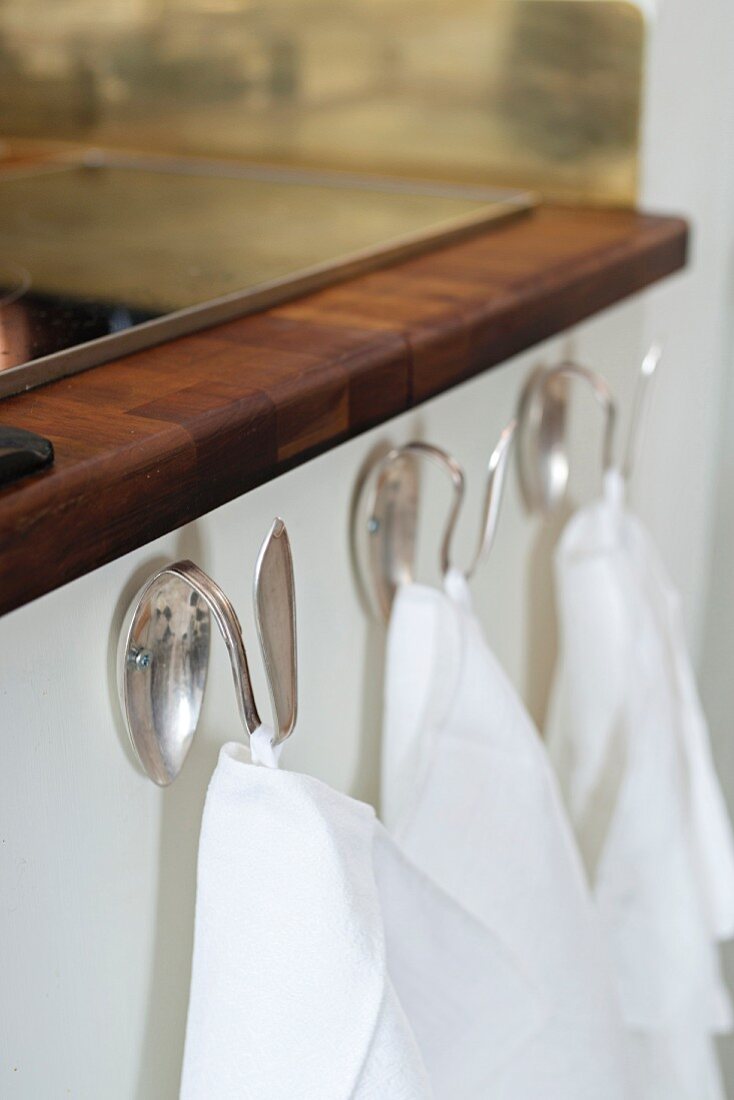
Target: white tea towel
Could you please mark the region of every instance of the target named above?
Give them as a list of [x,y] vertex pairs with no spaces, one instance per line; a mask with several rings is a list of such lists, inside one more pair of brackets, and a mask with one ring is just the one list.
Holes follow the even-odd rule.
[[[539,1025],[542,1010],[534,991],[515,962],[477,922],[410,865],[375,819],[373,810],[306,776],[253,765],[245,747],[229,743],[223,748],[207,794],[200,841],[194,953],[181,1096],[185,1100],[413,1100],[492,1096],[491,1083],[501,1066]],[[261,760],[260,739],[255,736],[252,754]]]
[[628,1100],[635,1095],[628,1086],[626,1055],[617,1007],[606,972],[606,955],[577,852],[545,750],[524,707],[490,651],[471,607],[465,578],[452,571],[444,592],[412,583],[397,592],[388,634],[383,762],[382,807],[384,821],[406,856],[508,947],[541,991],[549,1011],[545,1023],[507,1063],[488,1096],[498,1100]]
[[723,1096],[711,1035],[731,1027],[731,1008],[720,973],[716,943],[734,932],[734,848],[729,822],[713,764],[706,727],[684,641],[678,598],[641,523],[624,508],[624,481],[615,470],[606,475],[603,499],[577,513],[568,524],[557,550],[556,575],[561,651],[548,722],[548,739],[610,945],[616,982],[640,1077],[648,1100],[712,1100]]

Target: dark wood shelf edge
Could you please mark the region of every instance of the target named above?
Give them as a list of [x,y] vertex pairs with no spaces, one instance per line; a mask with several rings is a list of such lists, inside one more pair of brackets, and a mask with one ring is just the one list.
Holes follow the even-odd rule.
[[689,233],[683,219],[616,211],[543,207],[534,214],[455,245],[351,281],[269,311],[150,349],[0,403],[0,422],[26,428],[52,439],[58,457],[54,468],[0,491],[0,614],[6,613],[192,520],[321,453],[576,324],[684,267]]

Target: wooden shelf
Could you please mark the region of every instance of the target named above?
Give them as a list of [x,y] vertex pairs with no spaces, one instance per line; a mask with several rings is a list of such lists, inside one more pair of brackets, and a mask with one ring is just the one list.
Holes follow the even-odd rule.
[[56,465],[0,492],[0,613],[7,612],[195,518],[292,467],[559,332],[685,266],[688,228],[683,220],[621,211],[542,207],[535,212],[467,241],[362,277],[280,307],[152,348],[0,403],[0,423],[27,428],[53,440]]

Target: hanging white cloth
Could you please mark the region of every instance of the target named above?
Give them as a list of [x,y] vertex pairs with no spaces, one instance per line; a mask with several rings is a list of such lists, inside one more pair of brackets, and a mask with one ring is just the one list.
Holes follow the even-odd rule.
[[542,1001],[520,967],[483,926],[412,867],[376,819],[372,808],[338,793],[314,778],[275,769],[267,732],[261,731],[252,738],[253,757],[272,766],[255,767],[243,745],[225,744],[207,793],[199,850],[194,956],[181,1092],[182,1100],[453,1100],[491,1097],[493,1080],[542,1022]]
[[631,1100],[623,1038],[617,1007],[606,973],[606,957],[583,871],[544,747],[519,698],[490,651],[471,607],[466,581],[454,571],[447,577],[446,592],[415,584],[400,588],[394,602],[388,636],[382,778],[382,819],[408,858],[498,937],[521,960],[530,979],[540,988],[549,1011],[544,1024],[506,1064],[488,1096],[501,1100]]
[[556,575],[561,651],[548,722],[548,739],[610,946],[621,1003],[646,1100],[718,1100],[723,1094],[711,1036],[732,1026],[731,1007],[720,974],[716,942],[734,933],[734,849],[729,821],[713,766],[707,731],[685,645],[678,600],[646,531],[624,507],[624,482],[614,470],[606,475],[603,499],[577,513],[568,524],[557,550]]

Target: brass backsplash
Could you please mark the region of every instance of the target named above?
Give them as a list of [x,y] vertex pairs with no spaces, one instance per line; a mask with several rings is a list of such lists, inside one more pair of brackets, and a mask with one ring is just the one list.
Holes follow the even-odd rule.
[[634,203],[637,187],[638,135],[646,27],[638,6],[617,0],[124,0],[0,0],[0,128],[5,137],[59,140],[117,148],[531,187],[547,195],[627,205]]

